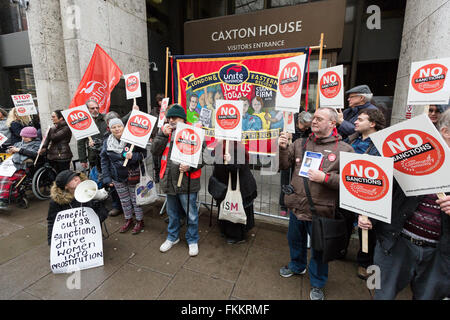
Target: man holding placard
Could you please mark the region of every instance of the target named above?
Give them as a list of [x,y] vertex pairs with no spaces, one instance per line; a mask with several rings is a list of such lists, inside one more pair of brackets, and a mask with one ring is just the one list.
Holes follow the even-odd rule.
[[[161,155],[160,185],[162,192],[167,193],[167,212],[169,217],[168,234],[166,241],[160,247],[160,252],[166,252],[179,242],[179,233],[181,225],[180,220],[183,214],[188,212],[186,238],[189,248],[189,255],[194,256],[198,255],[198,242],[199,238],[198,229],[198,217],[197,194],[200,189],[200,180],[202,163],[201,162],[195,168],[185,164],[181,164],[173,161],[169,158],[176,143],[176,139],[175,130],[178,123],[182,124],[186,123],[186,113],[183,107],[174,103],[166,113],[166,118],[169,124],[165,124],[158,133],[153,141],[151,152],[156,156]],[[180,174],[182,174],[181,184],[178,185]],[[202,152],[205,147],[203,142],[201,146]]]

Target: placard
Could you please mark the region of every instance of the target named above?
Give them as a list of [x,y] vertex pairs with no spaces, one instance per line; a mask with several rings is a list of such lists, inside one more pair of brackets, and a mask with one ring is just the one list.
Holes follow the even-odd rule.
[[160,111],[158,121],[158,128],[160,128],[164,125],[165,117],[165,113],[166,113],[170,98],[165,98],[163,99],[162,99]]
[[99,219],[97,215],[93,209],[88,207],[80,207],[62,211],[57,214],[53,227],[52,233],[50,253],[50,266],[53,273],[67,273],[76,270],[83,270],[104,265],[103,253],[102,232]]
[[340,182],[339,203],[340,207],[369,217],[390,224],[391,220],[392,193],[393,179],[393,159],[370,155],[345,152],[340,151]]
[[448,78],[448,71],[450,67],[450,58],[445,58],[441,59],[437,59],[415,62],[411,63],[411,73],[410,77],[407,104],[412,105],[443,104],[448,104],[450,96],[450,81]]
[[0,176],[9,177],[11,177],[15,172],[17,170],[12,160],[12,156],[9,157],[0,164]]
[[170,159],[175,162],[187,165],[194,168],[197,168],[201,152],[202,154],[202,146],[204,139],[204,133],[203,129],[196,127],[192,125],[188,125],[184,123],[178,122],[175,133],[174,144],[172,150]]
[[344,108],[344,100],[343,69],[343,65],[339,65],[337,66],[318,70],[319,82],[319,87],[320,107]]
[[121,137],[121,141],[136,145],[140,147],[145,149],[146,147],[154,126],[156,125],[157,118],[153,116],[138,110],[133,110],[125,127],[123,133]]
[[1,133],[0,134],[0,146],[2,146],[8,139],[9,138]]
[[444,192],[450,192],[450,150],[437,130],[429,118],[427,114],[423,114],[408,120],[407,120],[370,135],[370,137],[380,154],[386,157],[392,157],[394,161],[394,175],[403,190],[407,196],[413,196]]
[[284,130],[286,132],[291,133],[295,133],[295,128],[294,113],[290,112],[283,112],[283,117],[285,125]]
[[216,100],[215,129],[215,139],[221,139],[237,141],[241,141],[242,136],[242,132],[243,100]]
[[207,128],[211,126],[212,110],[207,108],[202,108],[200,112],[199,121],[201,124],[203,126]]
[[286,111],[295,113],[299,111],[303,81],[306,59],[306,55],[301,55],[294,57],[280,60],[280,64],[278,74],[278,81],[277,92],[275,102],[275,110]]
[[65,120],[72,132],[76,140],[84,139],[84,138],[95,135],[100,133],[86,105],[80,105],[80,106],[73,108],[68,109],[61,112]]
[[20,95],[11,95],[11,97],[16,108],[16,110],[19,116],[23,116],[37,114],[37,111],[31,94],[24,94]]
[[141,97],[141,92],[140,77],[139,72],[135,72],[130,74],[124,75],[127,99],[131,99]]

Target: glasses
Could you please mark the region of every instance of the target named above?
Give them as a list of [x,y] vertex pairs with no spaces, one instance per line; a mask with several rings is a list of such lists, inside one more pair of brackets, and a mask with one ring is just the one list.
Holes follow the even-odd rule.
[[89,107],[89,109],[99,109],[99,107]]

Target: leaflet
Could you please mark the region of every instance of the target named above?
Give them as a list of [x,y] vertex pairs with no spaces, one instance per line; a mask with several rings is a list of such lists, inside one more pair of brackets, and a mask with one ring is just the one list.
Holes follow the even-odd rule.
[[299,171],[299,176],[307,177],[308,179],[308,172],[310,169],[319,170],[320,166],[322,162],[323,156],[321,153],[306,151],[304,156],[303,159],[302,165]]

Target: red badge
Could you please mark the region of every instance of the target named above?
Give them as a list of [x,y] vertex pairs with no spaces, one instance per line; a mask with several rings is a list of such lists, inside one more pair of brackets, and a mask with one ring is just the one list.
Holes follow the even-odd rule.
[[336,155],[334,153],[330,153],[328,156],[328,160],[332,162],[334,162],[336,159]]

